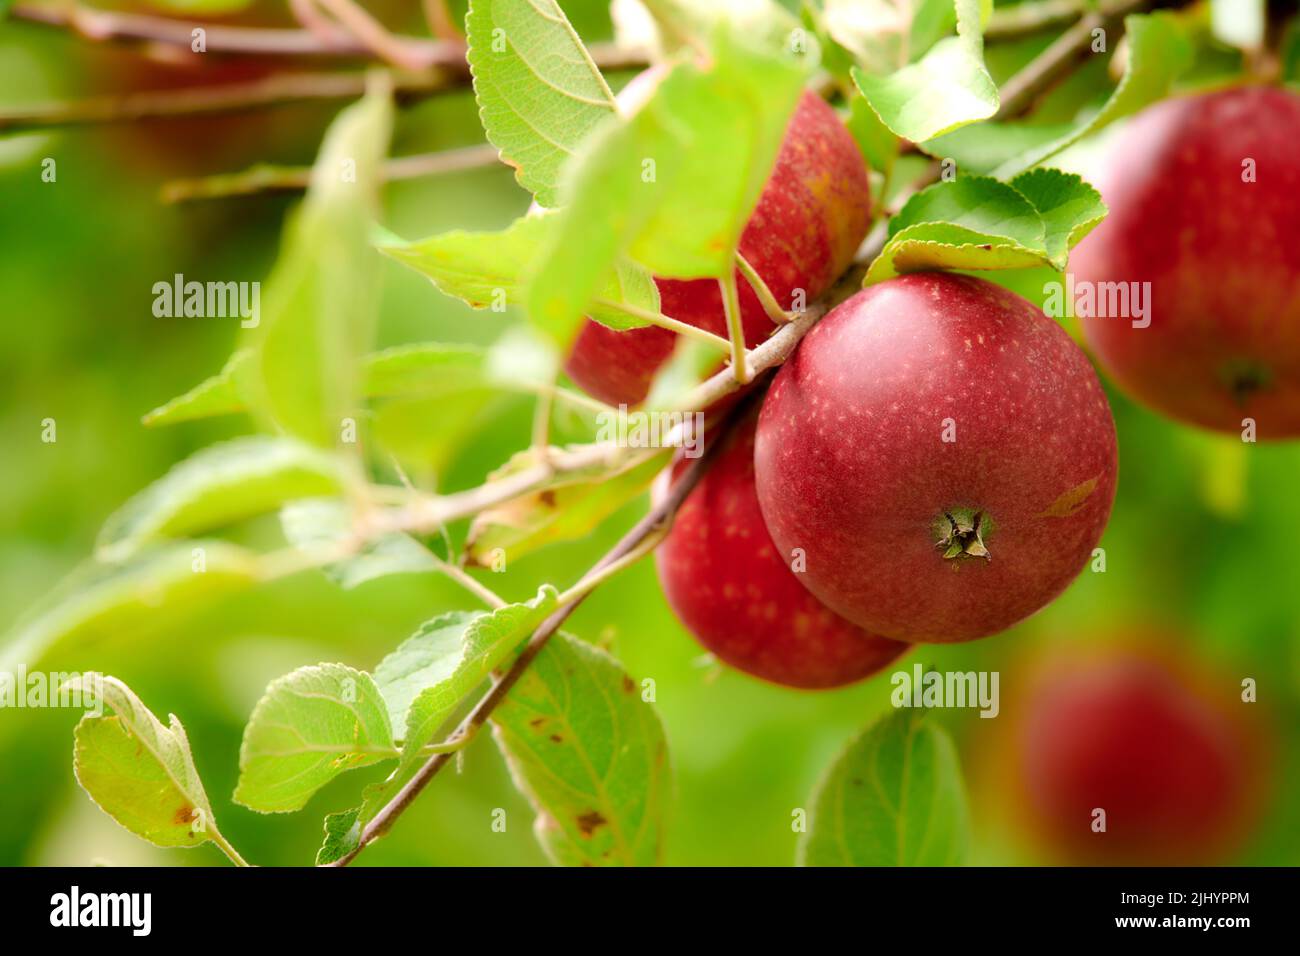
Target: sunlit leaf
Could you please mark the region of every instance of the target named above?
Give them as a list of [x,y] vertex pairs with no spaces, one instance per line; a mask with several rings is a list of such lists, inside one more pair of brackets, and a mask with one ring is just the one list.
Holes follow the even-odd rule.
[[984,65],[982,31],[979,0],[955,0],[957,36],[941,39],[918,61],[887,75],[877,75],[860,68],[854,68],[853,79],[867,101],[885,125],[900,137],[916,142],[927,140],[972,122],[989,118],[997,112],[1000,102],[997,88]]
[[213,839],[222,842],[210,804],[197,771],[183,725],[173,714],[165,727],[125,684],[113,677],[87,673],[67,685],[111,709],[112,715],[86,714],[75,728],[74,771],[79,783],[100,808],[129,831],[160,847],[195,847]]
[[656,275],[681,278],[720,277],[730,272],[741,233],[769,175],[803,83],[802,69],[789,59],[753,51],[723,32],[719,35],[711,67],[706,71],[690,63],[679,64],[660,82],[645,105],[627,120],[608,121],[596,130],[566,169],[559,228],[549,237],[536,264],[527,300],[530,317],[563,342],[573,330],[624,253]]
[[300,809],[315,792],[342,772],[396,757],[393,735],[383,697],[369,675],[341,664],[323,664],[299,669],[273,682],[256,706],[245,729],[240,755],[240,778],[234,794],[235,801],[258,812],[284,812]]
[[520,184],[534,193],[541,206],[556,207],[561,167],[595,126],[616,112],[613,94],[556,0],[472,0],[466,20],[469,63],[484,129],[505,160],[515,167]]

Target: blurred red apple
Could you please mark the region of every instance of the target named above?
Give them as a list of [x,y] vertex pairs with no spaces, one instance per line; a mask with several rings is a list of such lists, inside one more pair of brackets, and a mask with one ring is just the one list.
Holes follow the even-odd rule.
[[1259,439],[1300,436],[1300,158],[1294,145],[1300,125],[1300,96],[1282,89],[1250,87],[1164,101],[1141,114],[1115,141],[1097,182],[1110,209],[1109,217],[1078,247],[1070,263],[1077,283],[1151,283],[1146,317],[1135,323],[1127,316],[1081,317],[1086,336],[1102,362],[1126,391],[1158,410],[1183,421],[1224,431],[1240,431],[1244,417],[1255,419]]
[[[1244,711],[1238,681],[1231,676],[1208,677],[1194,672],[1168,654],[1141,648],[1113,648],[1061,654],[1043,664],[1031,680],[1022,706],[1014,707],[1016,724],[1011,759],[1014,786],[1028,811],[1029,823],[1051,857],[1073,864],[1191,865],[1217,863],[1229,858],[1253,823],[1259,802],[1262,745]],[[1104,832],[1098,830],[1098,811],[1104,811]]]

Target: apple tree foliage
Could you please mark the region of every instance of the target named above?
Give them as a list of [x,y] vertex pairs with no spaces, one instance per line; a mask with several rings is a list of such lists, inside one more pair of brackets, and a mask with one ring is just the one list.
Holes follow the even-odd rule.
[[[407,486],[389,465],[402,457],[399,418],[459,397],[465,419],[494,394],[520,391],[590,411],[592,401],[556,385],[560,358],[585,315],[618,330],[656,322],[661,305],[652,276],[717,279],[731,274],[741,232],[759,197],[802,89],[812,85],[836,104],[870,164],[879,209],[893,208],[878,254],[861,268],[866,284],[919,268],[1065,270],[1070,248],[1107,215],[1096,189],[1048,162],[1097,129],[1166,95],[1209,36],[1179,12],[1132,13],[1092,51],[1122,57],[1122,70],[1071,117],[1002,109],[1007,71],[986,63],[990,2],[966,0],[887,4],[895,19],[855,20],[837,0],[797,4],[648,0],[667,73],[641,108],[627,115],[557,0],[472,0],[465,23],[470,68],[485,135],[537,202],[533,212],[493,232],[454,230],[424,237],[402,238],[377,228],[377,196],[394,117],[394,95],[382,70],[328,128],[306,196],[286,223],[278,261],[266,281],[264,318],[214,376],[144,417],[150,427],[233,413],[248,416],[254,434],[201,450],[132,498],[105,523],[93,560],[49,596],[0,647],[7,669],[82,647],[113,633],[149,630],[290,573],[323,572],[344,589],[384,575],[455,573],[580,537],[643,492],[671,457],[666,451],[591,444],[523,450],[473,491],[430,495]],[[535,597],[510,603],[473,587],[464,609],[433,616],[367,671],[332,662],[307,663],[267,686],[245,729],[233,802],[260,813],[301,812],[323,786],[359,768],[382,764],[388,774],[327,813],[319,864],[354,854],[365,829],[433,755],[457,748],[452,731],[550,614],[579,597],[564,581],[537,581]],[[536,835],[551,859],[561,865],[650,865],[662,858],[673,788],[668,736],[642,683],[609,654],[575,635],[555,633],[490,716],[491,735],[537,815]],[[956,750],[942,726],[923,713],[897,713],[866,729],[827,770],[811,799],[797,858],[806,865],[954,864],[962,861],[970,830]],[[75,731],[76,779],[107,814],[144,839],[169,848],[212,842],[243,863],[221,835],[181,721],[162,722],[118,679],[97,682],[105,712],[85,717]],[[475,308],[511,307],[521,322],[495,347],[426,343],[375,351],[376,273],[387,255]],[[278,513],[286,546],[263,554],[219,536],[234,526]],[[939,175],[909,195],[900,170],[919,158],[939,163]],[[241,1],[158,3],[199,16],[239,8]],[[460,554],[447,528],[472,520]],[[701,380],[700,362],[661,373]],[[428,428],[465,426],[436,413]],[[1290,41],[1286,67],[1294,72],[1300,43]]]

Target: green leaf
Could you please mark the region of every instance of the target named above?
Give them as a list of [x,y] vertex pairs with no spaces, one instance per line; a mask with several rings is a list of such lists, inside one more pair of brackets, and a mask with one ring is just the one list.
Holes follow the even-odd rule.
[[358,807],[327,815],[323,825],[325,836],[323,844],[318,851],[315,862],[317,866],[322,866],[336,861],[347,855],[359,845],[360,829],[359,819],[362,809]]
[[369,344],[377,309],[379,260],[370,244],[370,226],[377,203],[377,189],[392,122],[391,84],[377,72],[366,98],[342,111],[327,132],[306,198],[286,226],[280,256],[266,284],[263,315],[254,335],[255,352],[248,375],[250,405],[267,423],[325,447],[337,446],[343,419],[355,413],[359,356]]
[[[433,666],[432,672],[446,675],[417,693],[407,707],[404,728],[402,762],[397,773],[419,761],[419,750],[435,741],[436,734],[462,701],[528,637],[555,608],[558,595],[552,586],[543,584],[535,598],[525,603],[511,604],[477,616],[464,623],[463,638],[447,660]],[[444,639],[425,636],[426,640],[445,647]],[[389,673],[386,660],[379,666],[385,674]],[[408,665],[393,663],[398,672]],[[424,629],[410,640],[421,638]]]
[[660,861],[664,809],[671,787],[671,768],[662,724],[652,705],[642,700],[638,686],[613,658],[590,645],[561,633],[553,636],[492,717],[494,735],[505,756],[517,787],[527,796],[538,814],[534,832],[550,858],[558,865],[654,865]]
[[189,541],[139,554],[122,565],[87,564],[62,582],[33,608],[0,648],[0,671],[13,671],[22,666],[32,668],[55,648],[83,651],[97,643],[127,635],[134,639],[149,631],[156,631],[222,597],[247,588],[258,582],[257,557],[246,550],[221,541]]
[[986,177],[961,176],[954,180],[935,184],[914,195],[890,222],[890,236],[880,256],[871,265],[866,282],[871,284],[904,272],[933,268],[999,269],[1027,267],[1040,264],[1045,254],[1045,225],[1031,203],[1011,186]]
[[1049,265],[1061,272],[1066,266],[1069,247],[1089,232],[1105,215],[1105,207],[1095,189],[1078,177],[1055,170],[1037,170],[1007,184],[991,178],[966,175],[931,186],[912,197],[890,224],[890,235],[880,256],[870,266],[865,284],[873,284],[904,272],[933,269],[998,270]]
[[[396,574],[425,573],[438,571],[438,562],[426,548],[409,535],[393,532],[365,541],[358,552],[323,567],[324,574],[345,589],[351,589],[371,580]],[[329,499],[313,499],[291,502],[280,511],[281,525],[287,541],[307,552],[322,551],[338,546],[354,536],[353,514],[343,501]]]
[[985,122],[964,127],[918,145],[924,152],[937,158],[951,160],[962,173],[989,174],[1008,160],[1039,148],[1072,132],[1078,124],[1072,123]]
[[900,137],[916,142],[924,141],[975,121],[990,118],[1000,107],[997,88],[984,65],[982,29],[979,0],[954,0],[957,36],[941,39],[918,61],[885,76],[874,75],[860,68],[853,69],[853,79],[871,107],[887,127]]
[[1099,193],[1079,176],[1048,168],[1038,168],[1015,177],[1010,184],[1035,207],[1045,226],[1044,245],[1050,264],[1060,272],[1066,268],[1069,250],[1102,221],[1108,210]]
[[397,756],[385,701],[370,675],[341,664],[322,664],[301,668],[273,682],[255,708],[246,727],[240,753],[240,777],[234,795],[235,801],[258,812],[285,812],[300,809],[316,791],[343,772]]
[[608,517],[641,494],[672,457],[672,450],[664,449],[613,473],[607,471],[588,478],[556,482],[543,489],[482,512],[473,520],[465,548],[466,561],[473,565],[492,567],[495,562],[494,552],[501,549],[508,563],[549,544],[585,538]]
[[415,634],[376,668],[376,680],[385,698],[390,722],[404,739],[398,766],[385,780],[364,789],[362,806],[326,817],[326,839],[317,856],[317,863],[334,862],[355,847],[361,831],[426,761],[425,748],[440,741],[439,734],[466,698],[508,659],[556,606],[557,591],[548,585],[541,588],[534,600],[475,614],[452,612],[425,623]]
[[658,276],[681,278],[722,277],[731,271],[739,238],[769,176],[802,85],[802,71],[793,61],[752,51],[720,32],[712,66],[707,72],[688,62],[677,65],[659,84],[646,104],[628,119],[606,122],[591,136],[565,172],[564,209],[537,262],[526,302],[531,319],[563,341],[573,330],[624,253]]
[[[387,243],[380,250],[428,277],[439,290],[462,300],[475,309],[502,308],[522,302],[527,270],[560,227],[559,212],[541,212],[522,217],[500,232],[451,231],[410,243]],[[628,262],[616,262],[599,280],[592,297],[657,313],[660,307],[657,287],[648,272]],[[591,307],[590,317],[619,330],[648,324],[615,309]],[[564,342],[572,335],[572,326],[541,324],[541,328],[557,341]]]
[[1044,161],[1082,138],[1099,130],[1115,120],[1137,112],[1168,95],[1176,79],[1191,67],[1194,57],[1194,48],[1186,29],[1174,13],[1157,12],[1149,14],[1134,14],[1125,18],[1125,33],[1128,49],[1125,71],[1118,85],[1101,109],[1089,118],[1077,124],[1068,134],[1032,148],[1002,163],[993,173],[1000,178],[1009,178]]
[[969,817],[956,750],[949,735],[922,711],[900,710],[878,721],[848,746],[813,793],[808,831],[801,838],[798,850],[799,864],[809,866],[949,866],[963,863],[969,842]]
[[131,498],[105,522],[96,547],[101,560],[120,561],[156,540],[204,532],[273,510],[291,499],[336,493],[343,487],[339,463],[326,453],[289,438],[250,436],[207,447],[172,468],[166,475]]
[[93,801],[120,825],[149,842],[162,847],[195,847],[211,840],[222,844],[213,812],[199,776],[183,726],[173,714],[169,718],[169,726],[164,726],[132,691],[117,678],[87,673],[67,684],[112,709],[113,716],[86,714],[74,730],[74,770],[77,780]]
[[203,381],[187,392],[148,412],[141,421],[147,426],[168,425],[246,410],[250,387],[245,378],[253,368],[254,352],[250,349],[240,349],[233,354],[218,374]]
[[850,103],[850,114],[846,125],[866,159],[870,170],[889,177],[899,152],[900,140],[880,119],[862,96],[858,94],[852,97]]
[[466,19],[469,63],[483,127],[504,160],[516,168],[517,179],[546,207],[557,206],[560,169],[594,127],[616,112],[614,96],[559,4],[552,0],[472,0]]
[[465,663],[467,651],[472,655],[476,646],[482,646],[485,625],[489,624],[490,615],[479,612],[454,611],[444,614],[422,624],[416,633],[383,659],[375,671],[375,680],[388,708],[391,724],[401,735],[405,734],[408,713],[414,700],[426,689],[448,682]]

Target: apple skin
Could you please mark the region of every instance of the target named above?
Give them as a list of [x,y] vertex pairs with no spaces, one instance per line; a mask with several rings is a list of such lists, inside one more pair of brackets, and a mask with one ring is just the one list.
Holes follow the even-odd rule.
[[[1141,114],[1118,137],[1097,180],[1110,215],[1074,252],[1070,265],[1077,281],[1150,281],[1149,328],[1136,328],[1124,318],[1081,318],[1086,338],[1111,376],[1136,399],[1183,422],[1236,433],[1246,417],[1255,419],[1259,439],[1300,437],[1300,159],[1295,150],[1295,133],[1300,127],[1300,96],[1280,89],[1251,87],[1164,101]],[[1244,159],[1255,160],[1257,182],[1242,182]]]
[[[1166,649],[1094,646],[1087,651],[1057,652],[1028,678],[1023,705],[1017,705],[1010,763],[1013,789],[1041,848],[1058,862],[1076,864],[1206,865],[1229,859],[1254,821],[1260,806],[1264,748],[1259,728],[1245,718],[1236,678],[1201,676]],[[1106,832],[1092,832],[1094,808],[1105,809]]]
[[[737,424],[704,476],[683,502],[668,536],[656,551],[656,568],[668,602],[687,629],[720,660],[741,671],[776,684],[805,689],[824,689],[852,683],[877,672],[909,649],[907,645],[874,637],[832,613],[798,582],[796,573],[781,559],[762,520],[754,485],[753,451],[756,414]],[[655,487],[655,498],[662,498],[668,490],[667,471]]]
[[[808,564],[799,580],[833,610],[874,634],[908,642],[958,642],[1002,631],[1052,601],[1084,567],[1108,520],[1118,476],[1114,422],[1097,377],[1083,354],[1060,327],[1015,293],[980,279],[944,273],[915,273],[874,285],[842,303],[812,329],[777,376],[762,406],[755,453],[757,496],[771,534],[783,555],[802,547]],[[980,534],[954,534],[948,513],[969,524],[980,513]],[[955,422],[955,441],[943,441],[948,420]]]
[[[849,265],[871,222],[871,204],[867,165],[855,141],[833,109],[814,93],[804,92],[792,117],[772,172],[741,237],[739,249],[785,309],[791,309],[796,289],[803,289],[807,304],[822,294]],[[645,398],[656,370],[668,359],[676,343],[676,333],[654,326],[618,332],[588,319],[579,331],[565,367],[570,378],[590,395],[610,405],[636,405]],[[679,280],[656,278],[664,314],[725,337],[727,332],[720,290],[714,279]],[[746,342],[751,348],[765,340],[775,327],[746,280],[736,273]]]

